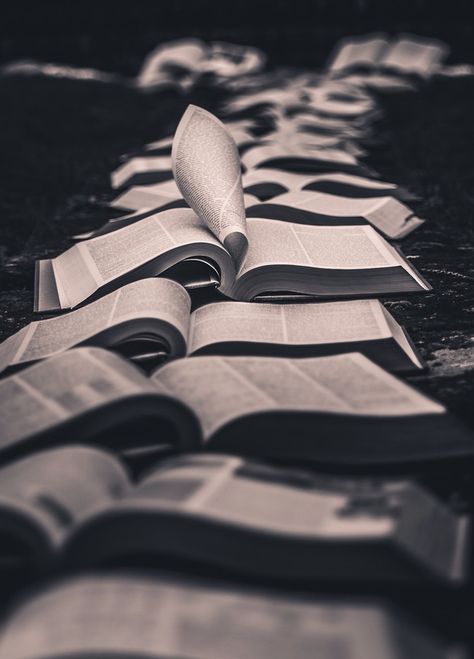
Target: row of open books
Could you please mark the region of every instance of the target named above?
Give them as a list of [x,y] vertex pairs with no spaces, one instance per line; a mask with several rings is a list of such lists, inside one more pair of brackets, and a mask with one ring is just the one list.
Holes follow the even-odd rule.
[[[324,76],[303,73],[288,80],[277,73],[240,79],[239,94],[226,101],[226,121],[190,104],[173,136],[145,146],[111,175],[118,194],[110,206],[129,212],[76,239],[64,254],[36,263],[35,311],[74,310],[30,323],[0,345],[0,415],[0,530],[3,563],[42,571],[98,568],[107,565],[165,564],[168,559],[255,579],[317,587],[329,583],[427,583],[457,589],[469,580],[470,522],[414,481],[385,479],[383,473],[473,457],[472,433],[443,407],[391,373],[419,372],[425,365],[406,332],[375,295],[428,292],[430,285],[390,240],[403,238],[423,223],[407,205],[415,197],[395,184],[379,180],[363,162],[366,137],[372,136],[379,109],[370,91],[376,75],[392,89],[412,88],[417,76],[427,77],[442,60],[444,48],[414,40],[389,46],[386,39],[372,37],[340,46]],[[9,659],[97,655],[231,657],[314,657],[316,648],[357,658],[432,656],[432,641],[367,603],[297,602],[154,575],[87,576],[46,591],[24,604],[7,622],[0,650]],[[351,477],[320,475],[326,469],[353,473]],[[38,631],[55,621],[56,635]],[[380,62],[365,73],[354,65]],[[361,470],[378,477],[359,478]],[[155,606],[163,620],[156,625]]]

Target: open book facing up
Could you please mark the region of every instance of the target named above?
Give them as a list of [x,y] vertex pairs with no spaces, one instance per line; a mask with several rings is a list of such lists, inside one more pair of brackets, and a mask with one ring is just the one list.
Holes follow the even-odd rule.
[[[111,187],[118,189],[133,185],[154,185],[162,187],[163,192],[169,184],[176,186],[172,178],[172,162],[171,158],[173,137],[169,137],[145,146],[142,154],[137,154],[129,158],[113,171],[111,175]],[[225,131],[230,135],[237,146],[242,147],[258,143],[259,139],[252,134],[250,122],[236,121],[225,123]]]
[[146,157],[134,157],[129,159],[117,168],[111,175],[111,184],[113,188],[120,188],[131,185],[139,185],[154,184],[167,181],[172,179],[171,159],[169,155],[164,156]]
[[445,408],[396,378],[359,353],[310,358],[203,356],[175,360],[161,367],[149,378],[123,358],[106,350],[86,347],[69,350],[25,369],[0,381],[0,409],[3,419],[0,452],[3,457],[49,444],[80,439],[110,445],[123,452],[156,445],[172,447],[178,451],[204,449],[266,458],[365,468],[383,465],[395,466],[470,456],[474,446],[472,435],[461,423],[449,415]]
[[[88,447],[73,446],[38,453],[0,469],[0,532],[6,540],[17,541],[20,552],[36,566],[46,566],[61,556],[62,562],[89,567],[129,558],[166,556],[225,568],[261,577],[340,581],[403,580],[432,579],[454,584],[465,581],[467,572],[469,518],[456,515],[415,483],[332,478],[295,470],[277,468],[224,455],[189,455],[162,461],[133,485],[114,456]],[[419,533],[419,519],[424,519],[424,533]]]
[[390,41],[385,34],[374,34],[360,37],[351,37],[341,40],[337,45],[328,65],[328,69],[331,73],[342,72],[355,68],[384,70],[393,71],[399,74],[417,75],[426,78],[437,72],[449,50],[445,44],[439,41],[406,34],[402,34]]
[[[431,289],[429,285],[403,256],[369,225],[333,226],[313,226],[260,218],[249,218],[245,223],[245,239],[248,243],[248,250],[241,266],[236,268],[235,255],[242,255],[240,242],[230,252],[190,208],[163,211],[117,230],[76,244],[56,258],[36,261],[34,311],[45,312],[73,308],[95,296],[100,296],[128,282],[150,276],[163,275],[174,278],[171,270],[193,257],[204,264],[203,285],[215,285],[212,273],[217,276],[219,291],[232,299],[248,301],[269,296],[290,299],[300,296],[308,296],[316,298],[377,296],[395,293],[423,292]],[[197,282],[190,281],[189,288],[197,287]]]
[[[273,169],[258,168],[250,170],[243,175],[242,180],[244,192],[256,196],[259,200],[264,201],[287,192],[294,192],[302,190],[307,190],[350,198],[364,198],[393,197],[403,200],[413,199],[413,195],[396,184],[360,176],[335,171],[330,173],[311,175],[300,174]],[[130,210],[139,210],[131,206]]]
[[280,169],[292,172],[315,173],[332,171],[336,169],[342,171],[355,174],[364,174],[366,169],[355,156],[342,149],[334,148],[305,148],[300,144],[263,142],[248,149],[242,156],[241,160],[247,171],[259,167]]
[[[361,197],[366,198],[384,196],[396,197],[402,200],[407,197],[407,192],[395,184],[336,171],[331,173],[308,175],[262,168],[249,170],[242,177],[243,192],[263,200],[288,192],[306,189],[330,194],[356,198]],[[145,208],[163,209],[171,207],[183,198],[174,181],[172,180],[154,185],[142,186],[132,186],[115,198],[110,205],[115,208],[131,211],[140,211]]]
[[[161,659],[165,657],[192,657],[196,659],[316,659],[333,659],[337,656],[352,659],[454,659],[448,645],[420,629],[404,617],[372,600],[367,601],[299,597],[256,589],[242,589],[209,581],[179,578],[165,574],[130,571],[112,575],[87,574],[45,587],[17,605],[3,625],[0,653],[9,659],[90,659],[94,657],[117,659]],[[464,659],[465,655],[457,651],[456,658]]]
[[353,198],[305,189],[286,193],[275,197],[265,202],[247,208],[247,217],[266,217],[276,220],[284,220],[303,224],[323,226],[348,226],[362,224],[370,224],[390,239],[402,239],[422,224],[424,220],[416,217],[412,210],[396,199],[391,196],[359,198]]
[[139,363],[152,364],[168,359],[198,354],[254,354],[280,356],[311,356],[359,351],[389,370],[408,372],[423,368],[421,360],[406,333],[379,301],[372,300],[287,304],[232,302],[223,301],[206,305],[192,312],[190,296],[181,285],[165,278],[150,278],[131,283],[77,310],[52,318],[33,322],[0,344],[0,372],[46,358],[75,346],[84,344],[113,348]]

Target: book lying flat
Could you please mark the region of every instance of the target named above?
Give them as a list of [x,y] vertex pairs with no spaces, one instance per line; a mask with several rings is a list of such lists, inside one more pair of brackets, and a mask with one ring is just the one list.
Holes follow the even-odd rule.
[[[308,175],[295,173],[272,169],[259,168],[250,170],[242,176],[243,191],[257,197],[262,201],[287,192],[306,190],[354,198],[369,198],[383,196],[388,196],[402,199],[404,194],[399,187],[395,184],[336,171],[324,174]],[[138,210],[138,208],[127,206],[128,210]]]
[[36,261],[34,311],[47,312],[73,308],[95,296],[99,296],[131,281],[157,275],[171,276],[169,269],[190,258],[207,259],[219,274],[219,290],[230,298],[247,301],[277,294],[281,297],[309,296],[316,298],[376,296],[394,293],[424,292],[431,288],[411,264],[374,229],[367,224],[346,226],[313,226],[260,218],[250,218],[245,221],[248,250],[241,266],[237,269],[233,256],[190,208],[163,211],[109,233],[77,243],[57,258]]
[[445,44],[437,40],[424,38],[407,34],[402,34],[390,41],[385,34],[374,34],[360,37],[351,37],[341,40],[337,45],[329,63],[328,68],[331,73],[342,72],[352,69],[386,70],[402,74],[416,75],[426,78],[432,76],[441,66],[449,51]]
[[[126,198],[128,202],[132,197],[132,205],[136,205],[140,209],[130,213],[112,218],[96,229],[76,234],[71,237],[75,240],[84,240],[107,234],[134,223],[160,211],[176,208],[188,208],[187,204],[179,192],[175,199],[170,198],[172,197],[164,198],[161,196],[155,196],[148,192],[147,186],[135,186],[130,189],[131,196]],[[244,203],[246,208],[259,203],[259,199],[255,196],[250,194],[244,193]]]
[[[95,294],[100,295],[131,280],[164,273],[189,258],[211,260],[220,275],[220,290],[229,297],[240,300],[250,300],[262,295],[307,295],[317,297],[349,297],[429,290],[429,286],[403,257],[369,226],[312,226],[255,218],[247,220],[237,147],[222,123],[211,114],[194,106],[189,106],[182,118],[175,135],[171,159],[175,181],[184,199],[192,209],[173,209],[152,215],[116,231],[84,241],[55,258],[36,262],[35,311],[46,311],[73,308]],[[209,283],[214,284],[214,276],[209,276]]]
[[[220,567],[263,578],[337,581],[393,581],[433,579],[451,585],[465,581],[467,574],[469,518],[457,516],[414,482],[328,478],[292,469],[281,469],[224,455],[190,455],[162,461],[133,485],[116,457],[92,448],[75,446],[37,453],[0,469],[0,533],[20,541],[33,564],[44,567],[56,560],[85,568],[133,558],[166,556]],[[423,533],[419,532],[419,520],[423,518]]]
[[171,161],[169,156],[153,157],[137,157],[129,159],[115,170],[111,175],[111,184],[113,188],[119,188],[132,185],[144,185],[162,182],[172,178],[171,167]]
[[258,167],[273,168],[297,172],[327,172],[336,169],[355,174],[364,172],[364,167],[355,156],[342,149],[326,148],[328,149],[305,148],[300,145],[267,142],[259,144],[245,151],[241,159],[247,171]]
[[408,372],[418,370],[424,366],[407,334],[378,300],[285,304],[230,302],[224,301],[206,305],[192,312],[190,296],[181,285],[165,278],[151,278],[131,283],[77,310],[52,318],[33,322],[0,344],[0,372],[43,359],[78,345],[95,345],[114,349],[143,364],[196,354],[249,354],[281,356],[312,356],[359,351],[389,370]]
[[0,409],[3,421],[0,451],[3,457],[49,443],[88,439],[112,444],[116,449],[134,449],[155,443],[172,446],[179,451],[204,449],[266,458],[338,465],[363,466],[412,464],[472,455],[474,446],[472,434],[443,407],[396,378],[359,353],[310,358],[202,356],[175,360],[161,367],[149,378],[122,357],[103,349],[82,347],[70,350],[31,366],[0,381]]
[[345,226],[361,224],[370,224],[389,239],[400,240],[424,223],[423,219],[416,217],[412,210],[393,197],[388,196],[371,198],[353,198],[313,191],[307,189],[285,193],[246,209],[247,217],[255,217],[289,221],[303,224],[325,226]]
[[212,659],[316,659],[333,659],[338,655],[348,659],[451,659],[464,657],[445,642],[420,629],[408,618],[376,601],[340,598],[304,597],[253,588],[242,589],[226,584],[147,572],[124,572],[112,574],[86,574],[44,587],[18,604],[8,615],[0,645],[0,654],[9,659],[59,659],[67,656],[82,659],[94,657],[117,659],[161,659],[165,657],[188,657]]

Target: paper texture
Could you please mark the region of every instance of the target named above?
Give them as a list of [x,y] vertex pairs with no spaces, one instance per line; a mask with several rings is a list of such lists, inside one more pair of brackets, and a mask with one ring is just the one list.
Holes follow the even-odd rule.
[[34,659],[38,656],[85,654],[108,656],[120,651],[131,656],[153,656],[194,657],[201,659],[244,659],[257,657],[261,659],[328,659],[367,659],[372,658],[403,659],[393,644],[388,618],[382,609],[368,605],[349,605],[332,601],[308,601],[220,589],[212,586],[145,578],[131,575],[113,576],[105,575],[78,578],[42,592],[22,606],[7,626],[0,650],[8,659]]
[[119,462],[104,452],[89,448],[78,446],[40,452],[21,460],[8,465],[0,470],[0,507],[14,510],[25,506],[36,521],[49,531],[51,545],[58,547],[67,534],[81,520],[86,518],[96,508],[108,504],[128,492],[130,486],[126,472]]
[[188,343],[188,352],[192,353],[209,344],[223,342],[260,342],[290,345],[328,344],[342,342],[372,340],[389,337],[391,333],[384,317],[380,303],[376,300],[358,300],[354,301],[302,304],[290,304],[280,305],[260,303],[232,302],[221,302],[204,306],[193,312],[192,316],[190,337]]
[[362,65],[376,67],[380,57],[387,46],[388,40],[381,35],[369,35],[358,38],[352,37],[340,41],[331,59],[328,69],[332,72],[344,70],[344,69]]
[[336,149],[308,149],[301,145],[294,146],[286,144],[280,144],[266,143],[250,148],[242,157],[242,163],[248,170],[270,162],[275,160],[286,159],[291,159],[330,163],[334,168],[338,165],[345,165],[356,166],[358,163],[356,158],[350,154],[342,150]]
[[[154,278],[136,281],[75,311],[49,319],[34,322],[0,345],[0,364],[5,368],[11,364],[17,364],[45,358],[83,342],[106,330],[131,320],[145,320],[149,318],[169,323],[175,327],[186,341],[189,330],[189,315],[191,302],[188,294],[182,286],[170,280]],[[6,352],[11,353],[10,343],[15,337],[19,344],[15,352],[7,358]]]
[[351,353],[337,356],[301,359],[291,359],[256,357],[194,357],[190,360],[174,362],[165,366],[152,378],[163,384],[170,392],[190,406],[196,413],[201,422],[204,437],[208,438],[217,430],[228,422],[240,416],[257,412],[291,410],[295,411],[328,412],[339,414],[368,415],[376,417],[443,413],[445,409],[386,372],[359,353]]
[[177,129],[173,143],[172,157],[173,173],[178,187],[187,203],[207,225],[218,239],[225,245],[236,263],[240,264],[245,254],[248,244],[239,155],[234,141],[221,122],[211,114],[200,108],[190,105],[184,114]]
[[13,375],[0,381],[0,415],[2,419],[2,432],[0,448],[5,448],[13,443],[55,426],[59,423],[88,410],[130,395],[156,390],[139,371],[117,356],[106,351],[90,348],[79,348],[64,353],[30,367],[17,375]]
[[274,220],[253,218],[248,221],[249,237],[249,251],[239,274],[241,276],[250,270],[261,266],[274,264],[283,265],[306,266],[340,270],[351,269],[382,268],[401,264],[395,252],[389,251],[387,242],[369,226],[320,226],[302,225]]
[[87,240],[75,245],[52,261],[57,284],[62,286],[60,293],[62,308],[73,307],[85,300],[102,286],[159,257],[176,248],[199,243],[221,246],[191,209],[173,209],[149,216],[140,221],[108,234]]

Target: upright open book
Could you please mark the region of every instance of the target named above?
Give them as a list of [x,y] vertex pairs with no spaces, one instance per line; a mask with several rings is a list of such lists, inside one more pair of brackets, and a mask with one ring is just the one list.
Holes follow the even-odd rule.
[[[467,577],[468,534],[469,518],[456,515],[415,483],[332,478],[294,470],[285,470],[224,455],[189,455],[161,462],[133,485],[115,457],[102,451],[78,446],[41,452],[0,469],[0,534],[5,546],[16,541],[21,556],[42,568],[55,561],[89,567],[131,559],[170,557],[213,565],[264,578],[343,581],[372,580],[419,580],[430,577],[449,584],[461,583]],[[419,534],[419,520],[424,519],[424,534]]]
[[423,292],[431,288],[412,265],[368,224],[314,226],[256,217],[246,219],[239,158],[235,144],[221,122],[204,110],[189,106],[178,128],[173,145],[173,164],[176,183],[190,208],[173,209],[152,215],[114,232],[81,242],[55,258],[36,262],[35,311],[46,311],[73,308],[95,295],[100,295],[134,279],[166,273],[172,277],[171,269],[189,258],[199,259],[218,273],[219,288],[225,295],[238,300],[262,299],[269,295],[284,298],[299,296],[324,297],[358,297],[394,293]]
[[472,456],[474,447],[472,435],[440,405],[391,375],[359,353],[309,358],[198,356],[173,361],[156,370],[150,378],[120,356],[99,348],[75,348],[33,365],[0,381],[0,410],[3,422],[0,456],[5,457],[40,446],[74,440],[100,442],[128,455],[157,446],[166,446],[177,451],[219,451],[272,459],[354,467],[412,464]]

